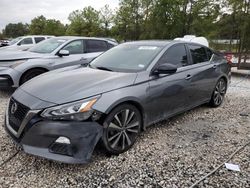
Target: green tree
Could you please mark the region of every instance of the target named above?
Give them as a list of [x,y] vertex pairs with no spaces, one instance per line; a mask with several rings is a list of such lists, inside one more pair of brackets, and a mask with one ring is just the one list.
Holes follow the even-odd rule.
[[30,34],[41,35],[39,34],[54,35],[58,36],[60,35],[64,35],[65,33],[65,27],[59,20],[51,19],[47,19],[42,15],[31,20],[30,30]]
[[157,0],[152,10],[150,21],[151,29],[150,27],[151,33],[151,38],[168,39],[172,39],[181,35],[182,31],[182,26],[183,24],[181,18],[180,20],[181,14],[181,5],[182,5],[180,0],[168,0],[170,1],[164,0]]
[[87,6],[89,7],[86,7],[82,10],[77,10],[70,13],[69,18],[70,23],[67,29],[66,33],[70,35],[89,36],[100,36],[102,32],[101,27],[101,23],[99,15],[99,11],[97,11],[93,8],[91,6]]
[[35,17],[35,18],[31,20],[30,29],[30,34],[38,35],[40,34],[44,34],[44,32],[46,25],[46,19],[42,14],[41,16]]
[[117,33],[115,34],[118,35],[120,39],[127,40],[137,40],[140,38],[141,30],[142,13],[140,12],[141,6],[141,1],[139,0],[122,0],[120,3],[120,7],[114,19],[115,25],[113,28],[113,33]]
[[103,28],[104,32],[104,36],[109,36],[110,34],[110,29],[113,22],[114,16],[112,9],[107,5],[106,5],[100,9],[100,18],[101,24]]
[[29,30],[29,26],[28,24],[24,24],[20,22],[20,23],[15,24],[11,23],[10,22],[7,26],[6,24],[4,31],[3,29],[3,35],[7,36],[5,37],[15,38],[19,36],[22,36],[28,34]]
[[0,39],[4,39],[5,37],[3,33],[1,31],[0,33]]
[[65,31],[65,26],[58,20],[52,19],[48,19],[47,21],[46,19],[46,24],[44,29],[43,34],[52,35],[59,36],[64,35],[66,30]]
[[192,11],[190,17],[191,17],[190,22],[191,25],[188,28],[188,32],[199,36],[205,36],[208,38],[213,38],[214,36],[214,30],[216,29],[216,25],[215,23],[220,14],[220,8],[221,10],[220,4],[217,4],[217,0],[207,0],[199,1],[194,2],[193,0]]

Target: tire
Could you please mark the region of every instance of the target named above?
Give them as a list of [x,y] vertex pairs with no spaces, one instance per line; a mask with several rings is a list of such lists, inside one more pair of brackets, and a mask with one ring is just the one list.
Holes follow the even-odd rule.
[[116,154],[116,155],[124,152],[131,148],[132,146],[135,142],[139,134],[141,129],[142,123],[141,113],[139,111],[135,106],[127,104],[123,104],[115,108],[109,113],[105,119],[103,124],[104,128],[102,139],[103,144],[106,150],[109,154]]
[[225,80],[226,79],[220,78],[216,84],[215,88],[212,95],[211,99],[209,103],[211,107],[218,107],[223,103],[227,88],[227,84]]
[[37,76],[46,72],[45,70],[41,69],[32,69],[23,74],[20,81],[20,85],[21,85],[33,78]]

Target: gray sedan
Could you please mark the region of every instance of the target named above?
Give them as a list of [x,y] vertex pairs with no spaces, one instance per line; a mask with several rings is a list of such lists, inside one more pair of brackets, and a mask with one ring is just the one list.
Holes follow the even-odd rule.
[[119,154],[129,149],[135,142],[140,132],[154,123],[191,109],[207,102],[213,107],[217,107],[221,105],[225,96],[230,77],[230,66],[225,59],[215,52],[208,48],[199,44],[175,41],[169,42],[147,41],[120,44],[93,60],[87,68],[74,68],[62,69],[42,75],[26,83],[17,90],[10,99],[6,115],[6,130],[19,145],[28,153],[54,160],[70,163],[83,163],[88,162],[99,139],[108,153]]
[[27,51],[0,51],[0,88],[7,87],[17,87],[36,76],[48,71],[64,67],[83,64],[86,64],[93,59],[98,56],[105,51],[111,48],[117,44],[117,43],[107,39],[94,38],[80,37],[55,37],[42,42],[38,44],[34,47]]

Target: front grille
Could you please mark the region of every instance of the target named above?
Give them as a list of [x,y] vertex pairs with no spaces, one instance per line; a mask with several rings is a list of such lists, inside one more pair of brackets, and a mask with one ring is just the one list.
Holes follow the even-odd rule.
[[[20,103],[12,98],[11,97],[9,104],[8,110],[9,120],[9,124],[17,133],[18,131],[20,126],[23,120],[27,114],[30,109],[24,105]],[[16,104],[16,110],[12,111],[14,110],[12,109],[14,104]]]

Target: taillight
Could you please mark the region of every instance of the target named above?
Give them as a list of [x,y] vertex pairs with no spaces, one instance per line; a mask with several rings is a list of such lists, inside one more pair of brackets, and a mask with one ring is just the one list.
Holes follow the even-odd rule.
[[228,64],[232,64],[233,56],[233,54],[225,54],[225,56],[224,56],[226,59],[228,63]]

